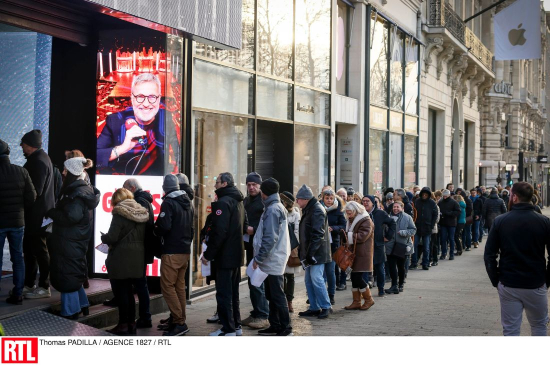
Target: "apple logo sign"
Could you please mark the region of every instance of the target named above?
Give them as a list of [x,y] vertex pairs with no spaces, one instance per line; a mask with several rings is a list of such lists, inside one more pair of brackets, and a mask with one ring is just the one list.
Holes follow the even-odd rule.
[[526,40],[525,36],[524,38],[525,29],[521,28],[522,24],[522,23],[518,25],[517,29],[511,29],[508,35],[508,38],[512,46],[520,45],[521,46],[525,44]]

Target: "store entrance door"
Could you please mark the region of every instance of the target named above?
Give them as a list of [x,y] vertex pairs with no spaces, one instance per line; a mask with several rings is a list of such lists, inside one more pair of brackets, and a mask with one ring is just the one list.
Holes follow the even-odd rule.
[[403,136],[399,134],[390,133],[390,137],[389,176],[389,187],[399,188],[403,187],[402,185],[403,149],[402,142]]
[[293,182],[293,155],[294,151],[293,144],[294,139],[293,125],[291,124],[259,120],[257,122],[257,135],[255,149],[255,171],[261,175],[263,180],[271,177],[275,178],[280,184],[280,191],[288,191],[292,192]]

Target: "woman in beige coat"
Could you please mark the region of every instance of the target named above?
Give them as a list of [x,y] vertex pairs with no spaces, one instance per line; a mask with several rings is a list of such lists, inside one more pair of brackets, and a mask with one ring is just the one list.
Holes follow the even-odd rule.
[[[345,208],[348,221],[345,233],[348,241],[352,250],[355,243],[355,258],[352,267],[352,271],[351,275],[353,300],[352,304],[343,309],[352,310],[356,309],[367,310],[374,304],[370,290],[367,284],[363,279],[363,273],[373,271],[374,237],[374,225],[369,215],[366,211],[364,207],[356,202],[348,202]],[[365,300],[361,306],[361,296]]]

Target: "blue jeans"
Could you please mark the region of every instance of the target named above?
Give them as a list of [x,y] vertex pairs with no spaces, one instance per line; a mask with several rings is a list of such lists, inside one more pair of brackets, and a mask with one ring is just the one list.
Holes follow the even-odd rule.
[[382,262],[374,265],[374,269],[376,274],[376,279],[378,290],[381,294],[382,293],[384,292],[385,278],[385,264],[386,263]]
[[480,222],[479,224],[478,237],[479,241],[477,242],[481,242],[483,238],[484,234],[484,227],[485,223],[483,218],[481,218],[479,222]]
[[[24,227],[17,228],[8,228],[0,229],[0,266],[3,261],[3,248],[7,237],[9,243],[10,259],[13,269],[13,281],[14,287],[12,295],[15,296],[21,296],[25,277],[25,266],[23,256],[23,245]],[[0,269],[0,279],[2,274]]]
[[451,243],[450,244],[450,257],[454,257],[455,242],[454,238],[456,229],[456,227],[441,226],[441,243],[442,255],[445,256],[447,255],[447,247],[448,249],[447,242]]
[[324,282],[323,275],[325,268],[325,264],[318,264],[307,267],[305,271],[305,283],[308,297],[310,304],[309,310],[316,311],[322,309],[326,309],[331,308],[330,300],[329,299],[327,290]]
[[266,298],[265,293],[265,288],[263,282],[259,288],[250,284],[250,279],[248,279],[248,283],[250,291],[250,297],[253,308],[250,315],[254,318],[264,319],[268,319],[269,315],[269,304]]
[[83,287],[82,287],[77,291],[69,293],[61,293],[61,316],[70,316],[80,312],[83,307],[89,307],[89,302],[85,291]]
[[465,225],[463,233],[463,238],[464,248],[471,248],[472,238],[472,225],[466,224],[468,225]]
[[472,227],[472,241],[474,242],[478,242],[479,236],[480,219],[476,221],[474,221]]
[[423,243],[422,266],[429,266],[430,260],[430,240],[431,234],[423,235],[416,234],[414,242],[414,252],[411,259],[411,264],[414,268],[418,263],[418,255],[419,257],[418,249],[421,239]]
[[332,262],[325,263],[325,268],[324,272],[323,277],[327,284],[327,288],[328,292],[329,295],[333,295],[335,294],[336,284],[335,263],[334,261],[330,261]]

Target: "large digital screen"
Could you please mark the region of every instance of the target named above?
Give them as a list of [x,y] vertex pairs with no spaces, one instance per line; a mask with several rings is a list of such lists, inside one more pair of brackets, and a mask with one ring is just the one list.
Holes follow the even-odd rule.
[[[102,194],[101,202],[96,211],[95,238],[95,247],[101,243],[101,232],[107,233],[112,219],[111,196],[116,189],[122,187],[126,179],[133,177],[137,179],[146,191],[153,195],[155,219],[159,212],[161,200],[163,175],[170,173],[177,173],[180,159],[181,83],[182,45],[178,38],[144,28],[143,32],[120,30],[100,33],[97,57],[97,83],[96,87],[97,115],[97,142],[96,185]],[[106,254],[94,249],[94,272],[99,273],[108,273],[105,264]],[[148,275],[159,276],[160,261],[156,259],[154,264],[148,267]]]

